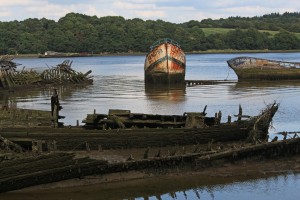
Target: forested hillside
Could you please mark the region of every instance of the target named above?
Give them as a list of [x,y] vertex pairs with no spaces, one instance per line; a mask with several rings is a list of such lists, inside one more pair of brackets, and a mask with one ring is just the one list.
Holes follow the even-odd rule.
[[[183,48],[186,52],[210,50],[222,50],[226,49],[243,50],[291,50],[300,49],[300,13],[271,14],[253,18],[231,17],[227,19],[221,19],[217,20],[207,19],[200,21],[192,20],[188,22],[180,24],[176,24],[159,20],[125,19],[119,16],[100,17],[90,16],[74,13],[70,13],[56,21],[45,19],[27,19],[23,21],[0,22],[0,54],[12,54],[43,53],[49,50],[61,52],[76,52],[101,53],[148,52],[150,45],[159,39],[167,37],[176,40]],[[205,32],[209,30],[209,35]],[[268,31],[273,31],[272,34]]]

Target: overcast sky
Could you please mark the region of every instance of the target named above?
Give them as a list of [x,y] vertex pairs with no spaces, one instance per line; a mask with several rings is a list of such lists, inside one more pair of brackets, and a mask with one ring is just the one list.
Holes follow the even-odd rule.
[[43,18],[52,19],[56,21],[70,12],[81,13],[91,16],[96,15],[97,17],[110,16],[122,16],[126,19],[139,18],[146,20],[150,19],[155,20],[160,19],[166,21],[177,23],[186,22],[190,20],[200,20],[210,18],[214,19],[225,18],[232,16],[237,16],[248,17],[259,16],[276,12],[278,13],[291,12],[300,12],[300,0],[0,0],[0,21],[11,21],[16,20],[21,21],[30,18]]

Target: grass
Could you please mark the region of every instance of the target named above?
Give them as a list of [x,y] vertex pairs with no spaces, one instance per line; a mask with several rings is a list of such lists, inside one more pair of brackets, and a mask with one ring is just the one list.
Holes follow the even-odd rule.
[[236,29],[222,28],[202,28],[203,32],[204,32],[205,36],[208,36],[212,34],[226,34],[227,32],[235,30]]
[[[208,36],[212,34],[226,34],[227,32],[235,30],[236,29],[226,28],[202,28],[203,32],[204,32],[205,36]],[[272,38],[275,34],[279,33],[279,31],[262,30],[259,30],[259,32],[262,32],[269,33]],[[300,33],[294,33],[299,39],[300,39]]]

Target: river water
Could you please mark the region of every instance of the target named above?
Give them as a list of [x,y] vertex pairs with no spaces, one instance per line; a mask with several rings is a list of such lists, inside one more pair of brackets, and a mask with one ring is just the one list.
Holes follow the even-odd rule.
[[[222,111],[222,116],[238,114],[239,103],[243,108],[243,115],[256,115],[267,105],[275,101],[281,104],[275,116],[270,131],[272,139],[278,131],[300,131],[300,109],[299,105],[300,93],[300,82],[288,82],[284,81],[272,82],[232,83],[213,85],[200,85],[182,88],[149,89],[144,87],[144,72],[143,67],[145,56],[112,56],[72,58],[73,62],[72,68],[78,71],[85,72],[91,69],[94,81],[93,85],[70,87],[58,87],[60,101],[63,107],[61,114],[67,117],[62,121],[67,125],[75,125],[77,120],[82,121],[88,113],[92,113],[95,109],[97,113],[107,113],[109,109],[127,109],[137,113],[168,114],[182,114],[186,112],[201,112],[206,104],[208,116],[214,116],[214,112]],[[287,199],[296,199],[300,181],[299,175],[279,176],[274,178],[259,180],[230,182],[222,185],[199,186],[194,185],[190,188],[184,188],[184,184],[175,189],[176,199],[199,199],[197,193],[199,193],[202,199],[279,199],[283,197]],[[226,79],[237,80],[237,76],[228,66],[226,61],[237,56],[248,56],[289,61],[300,61],[300,53],[258,53],[256,54],[191,54],[187,56],[186,80],[222,80]],[[50,110],[51,87],[43,89],[32,89],[28,91],[18,91],[7,94],[1,94],[0,99],[2,103],[14,105],[20,108]],[[14,61],[23,65],[18,68],[24,67],[39,70],[61,63],[65,58],[49,58],[45,59],[33,58],[18,58]],[[167,191],[166,194],[161,194],[161,199],[175,199]],[[136,195],[132,193],[131,198],[144,199]],[[149,199],[158,199],[147,194]],[[223,121],[228,120],[225,116]],[[285,189],[280,189],[282,185]]]

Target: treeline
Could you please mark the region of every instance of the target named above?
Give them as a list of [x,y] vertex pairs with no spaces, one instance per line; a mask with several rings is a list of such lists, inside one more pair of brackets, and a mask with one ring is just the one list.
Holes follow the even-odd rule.
[[[287,50],[300,49],[300,39],[296,36],[295,32],[300,32],[300,13],[295,13],[273,14],[250,18],[232,17],[225,19],[214,20],[208,19],[200,21],[191,21],[180,24],[176,24],[159,20],[155,20],[127,19],[118,16],[114,17],[102,17],[90,16],[74,13],[69,13],[57,22],[43,18],[41,19],[27,19],[23,21],[0,22],[0,54],[14,54],[43,53],[49,50],[61,52],[113,53],[132,52],[148,52],[149,46],[157,40],[163,38],[170,38],[176,40],[183,48],[185,52],[202,51],[213,49],[220,50],[228,49],[243,50],[261,50],[265,49],[276,50]],[[213,34],[205,35],[203,28],[231,28],[233,30],[220,34]],[[274,35],[258,30],[275,30],[279,32]]]
[[222,19],[215,20],[209,19],[205,19],[200,22],[194,21],[193,20],[184,24],[188,26],[197,26],[203,28],[208,28],[212,27],[217,28],[232,28],[237,29],[235,28],[246,29],[253,28],[259,30],[264,30],[279,31],[283,29],[290,32],[296,32],[300,33],[300,13],[296,12],[292,13],[287,12],[282,14],[277,13],[267,14],[260,17],[251,17],[253,18],[245,17],[230,17],[226,19]]

